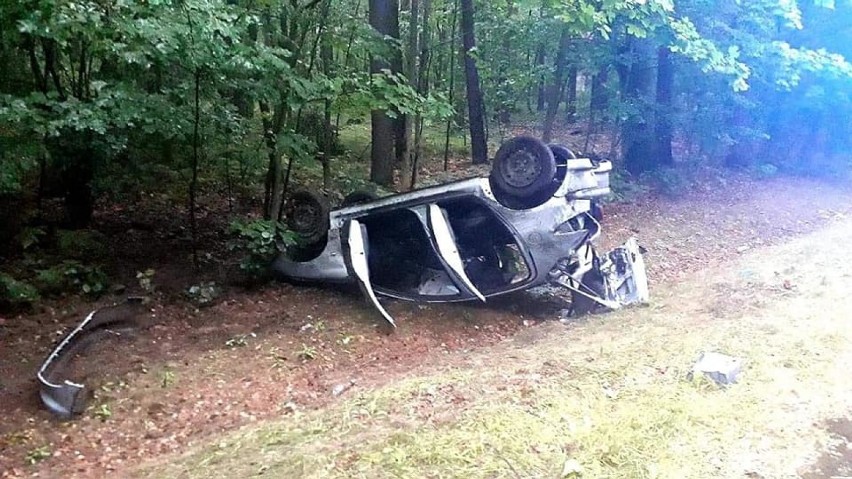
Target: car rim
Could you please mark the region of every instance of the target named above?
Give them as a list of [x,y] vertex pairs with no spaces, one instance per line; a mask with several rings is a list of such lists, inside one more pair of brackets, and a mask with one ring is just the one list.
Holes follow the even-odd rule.
[[519,188],[527,187],[534,183],[541,173],[541,166],[539,161],[531,154],[525,151],[520,151],[507,158],[504,167],[505,179],[508,184],[514,187]]

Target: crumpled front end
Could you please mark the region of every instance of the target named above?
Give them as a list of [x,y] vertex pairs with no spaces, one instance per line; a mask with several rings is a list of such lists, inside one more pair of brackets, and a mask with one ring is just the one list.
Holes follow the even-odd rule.
[[89,396],[84,385],[70,379],[68,375],[70,364],[75,357],[93,343],[108,336],[118,336],[130,331],[136,326],[136,318],[141,310],[142,298],[130,298],[124,303],[96,310],[88,314],[85,319],[60,342],[44,361],[37,374],[42,402],[50,411],[64,419],[68,419],[84,410]]

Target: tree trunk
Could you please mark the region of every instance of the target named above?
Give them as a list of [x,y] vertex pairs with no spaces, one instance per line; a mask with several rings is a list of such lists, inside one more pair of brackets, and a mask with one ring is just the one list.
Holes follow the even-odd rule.
[[471,156],[474,164],[488,163],[488,157],[484,118],[484,103],[477,66],[471,52],[476,47],[474,27],[474,13],[473,0],[461,0],[461,30],[462,34],[468,108],[471,143]]
[[199,268],[197,231],[197,197],[198,183],[199,161],[199,149],[201,141],[200,134],[200,94],[201,72],[197,66],[194,75],[194,99],[193,122],[192,159],[192,173],[189,188],[189,202],[188,207],[189,211],[191,240],[193,265],[197,269]]
[[[537,111],[544,111],[545,107],[546,93],[545,75],[540,73],[537,91]],[[542,42],[537,48],[535,58],[535,65],[538,70],[544,66],[545,58],[545,46]]]
[[[424,0],[423,7],[423,15],[422,22],[423,26],[419,43],[421,48],[420,55],[420,65],[417,90],[420,95],[426,97],[429,93],[430,88],[429,81],[429,74],[431,61],[430,46],[431,41],[430,16],[432,5],[432,0]],[[418,113],[415,122],[415,130],[414,153],[412,163],[412,171],[410,188],[414,190],[417,180],[418,166],[422,151],[423,121],[422,113]]]
[[[352,46],[355,38],[358,23],[352,22],[353,23],[350,27],[347,43],[344,55],[343,68],[344,71],[348,71],[351,55]],[[359,18],[361,4],[361,0],[357,0],[354,11],[353,18]],[[335,130],[339,132],[341,113],[338,109],[335,120]]]
[[[322,140],[321,147],[322,149],[320,157],[323,171],[323,187],[328,191],[332,186],[331,159],[336,132],[332,125],[332,116],[331,112],[332,100],[327,97],[324,101],[323,115],[324,114],[323,127],[321,135]],[[321,41],[320,54],[324,73],[327,77],[331,77],[333,65],[333,50],[328,33],[323,32]],[[326,5],[329,5],[331,0],[327,0]],[[327,7],[325,12],[327,15]]]
[[[370,178],[373,182],[386,186],[391,186],[393,182],[394,150],[395,127],[393,119],[383,110],[372,110],[371,115],[371,165]],[[370,11],[369,15],[370,25],[383,35],[398,38],[399,31],[398,24],[398,0],[370,0],[369,5]],[[393,69],[392,65],[380,58],[373,58],[370,64],[371,74],[378,74],[384,69]]]
[[[406,115],[398,112],[392,120],[394,131],[394,142],[395,164],[400,164],[407,155],[409,150],[410,126],[410,122]],[[393,11],[396,12],[391,20],[389,36],[394,39],[401,40],[399,17],[399,0],[387,0],[393,2]],[[404,68],[402,50],[394,45],[390,62],[390,70],[395,73],[399,73],[404,72]]]
[[650,39],[630,38],[630,45],[632,60],[629,65],[622,65],[620,71],[621,83],[624,87],[623,94],[624,100],[632,110],[627,119],[622,126],[622,151],[626,168],[633,174],[638,174],[653,169],[657,164],[655,157],[655,145],[652,108],[653,96],[653,75],[654,47]]
[[553,79],[548,92],[548,98],[546,115],[543,130],[543,140],[547,142],[551,141],[553,124],[556,116],[562,95],[565,74],[567,69],[567,59],[571,41],[571,32],[567,25],[563,27],[561,34],[555,62],[555,70]]
[[609,68],[608,64],[600,67],[597,73],[593,75],[592,79],[590,109],[590,115],[594,117],[600,117],[603,112],[608,108],[609,98],[607,87]]
[[277,136],[284,121],[283,116],[287,113],[281,113],[285,110],[272,111],[269,104],[259,100],[258,104],[261,114],[264,131],[264,141],[267,148],[267,155],[268,163],[265,181],[264,214],[265,219],[277,220],[281,215],[284,192],[284,170],[280,153],[277,147]]
[[[404,72],[408,79],[411,87],[416,90],[418,86],[418,61],[419,0],[406,0],[410,10],[409,35],[407,53],[405,59]],[[412,168],[414,152],[411,147],[412,125],[415,119],[410,115],[403,115],[404,125],[401,156],[400,169],[400,191],[406,191],[411,188],[412,178]]]
[[[94,197],[91,184],[94,178],[94,164],[93,160],[95,153],[93,148],[81,145],[75,141],[72,147],[52,152],[53,159],[63,158],[64,165],[62,178],[64,189],[64,201],[70,230],[85,228],[90,224],[94,208]],[[83,134],[88,138],[92,137],[91,132]]]
[[655,125],[656,153],[656,160],[659,165],[673,166],[672,143],[672,124],[671,119],[672,111],[672,91],[674,80],[674,68],[668,47],[659,47],[657,54],[657,61],[658,65],[657,72],[656,99],[657,103]]
[[[451,33],[449,43],[449,53],[448,57],[450,64],[448,101],[451,106],[455,106],[455,68],[457,61],[456,54],[454,56],[456,41],[458,5],[456,0],[453,0],[453,4]],[[453,119],[447,118],[444,152],[443,170],[448,171],[449,155],[449,150],[450,136]]]
[[[543,42],[538,43],[535,55],[535,68],[543,73],[539,73],[539,79],[537,87],[537,111],[544,111],[546,98],[546,77],[543,72],[543,67],[545,63],[545,58],[546,54],[545,43]],[[547,5],[547,0],[542,0],[539,6],[539,18],[543,24]]]
[[572,122],[576,120],[577,108],[577,81],[579,72],[577,66],[573,66],[568,70],[567,93],[567,121]]
[[[515,89],[510,81],[506,63],[500,61],[498,68],[496,81],[500,92],[492,105],[496,103],[496,113],[501,139],[502,140],[503,135],[501,126],[508,126],[511,121],[511,114],[516,101]],[[505,59],[511,58],[511,36],[506,34],[501,43],[501,56]],[[517,12],[516,6],[513,0],[507,0],[507,19],[510,23],[514,21],[513,18]]]

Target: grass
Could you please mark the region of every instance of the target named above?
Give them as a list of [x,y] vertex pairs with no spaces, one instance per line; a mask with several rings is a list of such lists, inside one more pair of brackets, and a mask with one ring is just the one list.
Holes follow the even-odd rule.
[[[370,157],[370,123],[368,118],[364,123],[341,126],[339,134],[341,145],[350,152],[352,156],[368,164]],[[443,123],[424,126],[421,142],[424,158],[443,158],[446,138],[446,125]],[[450,135],[449,152],[450,156],[469,156],[469,151],[463,131],[452,130]]]
[[[143,477],[335,477],[455,477],[472,478],[563,477],[623,478],[798,477],[829,439],[821,420],[852,412],[846,366],[852,363],[852,333],[847,317],[852,305],[847,285],[852,274],[852,265],[838,261],[833,245],[842,244],[852,235],[852,224],[846,223],[781,246],[760,250],[676,285],[653,285],[654,304],[596,317],[568,329],[556,322],[526,330],[510,341],[475,353],[451,355],[439,364],[421,367],[405,379],[321,410],[300,414],[228,435],[181,458],[172,458],[136,472]],[[745,358],[745,367],[738,384],[722,389],[702,378],[686,381],[686,374],[701,351],[718,351]]]

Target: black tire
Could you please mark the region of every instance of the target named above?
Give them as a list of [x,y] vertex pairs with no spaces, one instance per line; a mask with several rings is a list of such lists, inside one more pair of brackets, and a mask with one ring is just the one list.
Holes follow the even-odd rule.
[[369,191],[365,190],[357,190],[344,197],[341,203],[341,207],[347,207],[369,202],[376,200],[378,197],[377,195]]
[[564,166],[569,159],[576,159],[577,157],[575,153],[571,149],[564,145],[558,144],[550,144],[549,146],[554,156],[557,166]]
[[[571,308],[572,316],[582,316],[595,313],[603,309],[604,306],[582,294],[572,291],[572,306]],[[598,269],[593,269],[584,274],[582,282],[584,284],[579,288],[585,292],[589,290],[600,296],[603,296],[605,289],[602,274]]]
[[556,175],[556,161],[553,153],[547,145],[538,139],[530,137],[515,137],[502,145],[495,156],[490,177],[491,186],[498,201],[505,206],[512,208],[528,208],[540,205],[542,200],[546,201]]
[[287,227],[296,234],[299,244],[306,247],[322,243],[327,237],[330,225],[329,220],[329,214],[330,210],[326,198],[316,193],[304,190],[294,191],[287,203],[286,214]]

